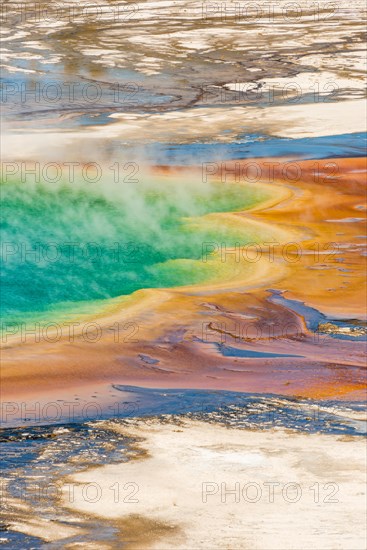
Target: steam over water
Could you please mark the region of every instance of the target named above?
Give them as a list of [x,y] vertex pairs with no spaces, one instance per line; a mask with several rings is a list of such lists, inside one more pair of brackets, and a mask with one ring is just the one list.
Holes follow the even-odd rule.
[[234,230],[224,219],[205,218],[205,214],[247,209],[264,198],[266,193],[243,186],[207,184],[184,178],[152,177],[145,176],[141,182],[119,184],[106,177],[97,184],[83,182],[58,184],[7,182],[2,185],[2,285],[5,293],[1,304],[3,319],[7,322],[21,322],[26,319],[74,312],[91,302],[129,294],[141,288],[169,287],[196,283],[214,279],[218,276],[211,261],[203,261],[203,243],[225,242],[227,246],[234,246],[236,242],[249,243],[256,237],[240,228]]

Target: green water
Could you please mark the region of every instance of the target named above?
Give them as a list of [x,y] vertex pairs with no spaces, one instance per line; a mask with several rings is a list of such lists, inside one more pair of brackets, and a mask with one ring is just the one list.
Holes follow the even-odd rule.
[[243,210],[266,198],[265,193],[238,185],[208,184],[180,179],[159,178],[128,185],[117,184],[107,181],[97,184],[78,183],[68,184],[23,183],[19,181],[2,183],[1,235],[2,245],[1,280],[1,312],[3,323],[17,323],[32,319],[45,318],[54,320],[58,315],[69,313],[74,315],[95,307],[97,302],[123,295],[128,295],[141,288],[171,287],[209,281],[216,278],[214,262],[202,262],[203,242],[225,243],[231,247],[237,242],[245,243],[253,241],[256,236],[244,233],[216,220],[209,221],[202,217],[209,213]]

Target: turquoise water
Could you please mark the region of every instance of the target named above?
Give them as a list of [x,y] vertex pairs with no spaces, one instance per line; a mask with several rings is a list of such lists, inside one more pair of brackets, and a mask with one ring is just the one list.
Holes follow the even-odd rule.
[[264,192],[240,185],[207,184],[182,178],[170,179],[163,177],[126,185],[106,181],[93,184],[84,182],[51,184],[13,181],[2,184],[1,238],[2,242],[1,282],[2,288],[1,311],[3,322],[17,323],[32,319],[56,316],[61,313],[79,313],[88,305],[95,307],[95,302],[133,293],[138,289],[176,286],[197,283],[215,278],[213,262],[202,262],[203,242],[225,243],[228,247],[238,242],[245,244],[252,241],[256,236],[234,230],[223,222],[201,218],[209,213],[243,210],[266,198]]

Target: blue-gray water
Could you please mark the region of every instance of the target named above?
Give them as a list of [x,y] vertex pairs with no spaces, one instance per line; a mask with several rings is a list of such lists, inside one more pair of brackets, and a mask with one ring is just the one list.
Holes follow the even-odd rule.
[[[194,143],[184,144],[177,144],[157,143],[144,146],[144,158],[154,164],[166,164],[175,165],[198,164],[205,162],[225,161],[227,159],[238,159],[294,156],[303,160],[344,157],[357,157],[366,155],[367,139],[367,133],[354,133],[348,134],[293,139],[253,134],[244,134],[230,143],[217,142],[213,141],[205,143],[199,141]],[[132,155],[135,149],[131,147]],[[116,145],[121,147],[121,143]]]
[[307,328],[312,332],[321,334],[324,332],[318,327],[321,325],[327,323],[331,323],[338,328],[354,329],[359,328],[360,331],[365,333],[359,335],[351,334],[345,334],[338,332],[329,334],[332,338],[357,341],[366,341],[366,322],[359,319],[348,319],[344,320],[331,318],[325,315],[316,309],[308,306],[303,302],[286,298],[283,295],[284,292],[272,289],[268,291],[272,294],[271,295],[268,301],[285,306],[289,309],[304,317]]

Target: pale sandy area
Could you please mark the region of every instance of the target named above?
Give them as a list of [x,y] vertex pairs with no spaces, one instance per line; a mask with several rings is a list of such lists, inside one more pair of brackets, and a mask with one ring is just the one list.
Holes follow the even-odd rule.
[[69,161],[75,159],[80,162],[85,159],[89,162],[104,150],[103,145],[108,144],[110,139],[116,139],[143,147],[144,143],[153,143],[160,135],[162,141],[173,143],[187,143],[197,140],[211,140],[215,134],[218,141],[225,143],[235,140],[240,133],[258,133],[278,137],[285,137],[294,139],[346,134],[365,131],[367,114],[365,99],[358,99],[340,102],[320,103],[312,103],[300,105],[284,105],[267,108],[236,106],[229,109],[225,106],[212,108],[208,107],[195,108],[156,114],[145,114],[117,113],[110,115],[111,119],[115,119],[115,123],[86,130],[66,131],[32,131],[32,133],[7,134],[5,127],[1,141],[3,159],[13,161],[39,158],[41,151],[46,160],[59,160],[61,155]]
[[[363,549],[366,544],[364,521],[366,500],[365,487],[366,446],[364,440],[345,436],[296,434],[284,430],[254,431],[231,429],[216,425],[185,420],[182,424],[167,423],[163,424],[155,420],[141,421],[114,426],[115,432],[140,438],[141,457],[127,463],[108,465],[77,474],[71,480],[77,484],[72,503],[65,490],[64,504],[75,514],[85,513],[96,517],[100,521],[115,521],[121,528],[121,542],[127,542],[127,548],[182,549],[256,549],[260,550],[291,549]],[[82,493],[88,483],[99,484],[101,498],[96,502],[87,502]],[[132,532],[131,526],[154,525],[163,526],[157,536],[157,530]],[[119,486],[119,496],[110,488]],[[238,492],[225,494],[226,489]],[[274,493],[271,485],[274,481]]]
[[[261,84],[264,98],[272,92],[275,94],[280,94],[280,98],[289,103],[300,101],[302,95],[309,94],[313,97],[314,103],[331,101],[332,94],[340,90],[344,90],[345,99],[352,97],[364,97],[366,86],[365,72],[357,73],[347,77],[340,75],[336,72],[319,70],[318,72],[302,72],[291,78],[268,78],[254,82],[253,87]],[[240,97],[251,89],[251,83],[237,81],[225,85],[225,88],[236,92]]]
[[320,103],[312,103],[300,105],[282,105],[269,108],[249,107],[236,106],[229,109],[225,107],[187,109],[183,112],[175,112],[151,115],[138,115],[132,120],[130,116],[127,121],[124,114],[111,115],[119,120],[118,124],[100,129],[101,136],[105,132],[111,132],[115,136],[133,139],[134,134],[138,131],[139,140],[142,136],[153,139],[157,132],[161,135],[168,134],[170,140],[185,140],[196,138],[208,138],[221,130],[232,130],[219,139],[228,143],[240,132],[257,132],[279,137],[294,138],[315,137],[365,131],[366,109],[366,101],[362,99],[340,102]]

